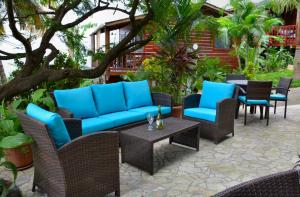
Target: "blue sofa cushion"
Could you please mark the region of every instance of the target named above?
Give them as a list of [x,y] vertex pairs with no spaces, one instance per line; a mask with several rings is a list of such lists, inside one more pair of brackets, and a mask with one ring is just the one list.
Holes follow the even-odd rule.
[[27,115],[47,125],[49,129],[50,134],[54,141],[55,145],[57,149],[59,148],[65,144],[70,142],[71,140],[69,135],[62,118],[59,114],[47,111],[34,104],[29,104],[26,109],[26,111]]
[[101,115],[111,113],[113,112],[124,111],[127,109],[126,106],[124,94],[123,89],[123,84],[119,82],[119,83],[106,84],[96,85],[92,85],[91,88],[93,93],[94,99],[98,113]]
[[96,117],[94,118],[83,119],[82,122],[82,129],[83,135],[89,134],[92,133],[106,130],[110,129],[114,127],[113,121],[111,119],[99,117]]
[[[143,107],[131,109],[128,111],[138,112],[143,113],[146,119],[148,113],[150,113],[154,116],[157,116],[158,112],[158,106],[145,106],[147,107]],[[161,106],[161,112],[163,115],[170,114],[171,112],[171,107],[163,106]]]
[[131,82],[123,82],[125,96],[126,100],[127,107],[128,111],[129,109],[141,107],[146,106],[152,106],[152,99],[150,89],[148,83],[148,81],[144,80],[145,81]]
[[205,108],[216,109],[217,105],[217,103],[225,99],[232,98],[234,93],[235,88],[235,84],[221,83],[206,81],[204,81],[203,85],[203,89],[202,94],[200,101],[200,107]]
[[239,96],[239,99],[242,103],[250,105],[269,105],[268,101],[266,100],[247,100],[247,103],[246,100],[246,96]]
[[279,101],[283,101],[287,100],[287,97],[285,95],[278,93],[274,94],[271,94],[270,97],[271,100]]
[[143,113],[137,112],[127,111],[123,111],[121,112],[117,112],[104,115],[100,116],[99,117],[107,119],[113,122],[113,126],[116,127],[139,121],[145,120],[146,118]]
[[64,90],[54,90],[54,95],[57,103],[57,107],[66,109],[73,113],[74,117],[77,118],[84,118],[97,117],[98,115],[95,104],[93,98],[92,91],[90,87],[85,87],[81,88],[72,89]]
[[199,119],[205,120],[213,122],[217,121],[216,120],[216,110],[214,109],[207,108],[203,108],[197,107],[199,108],[189,108],[184,110],[184,116],[186,116]]

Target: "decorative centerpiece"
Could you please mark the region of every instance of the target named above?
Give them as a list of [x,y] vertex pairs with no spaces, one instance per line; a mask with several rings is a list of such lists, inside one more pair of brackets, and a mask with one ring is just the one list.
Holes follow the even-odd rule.
[[158,114],[156,120],[156,128],[160,130],[164,128],[164,127],[161,111],[161,107],[162,106],[158,105]]

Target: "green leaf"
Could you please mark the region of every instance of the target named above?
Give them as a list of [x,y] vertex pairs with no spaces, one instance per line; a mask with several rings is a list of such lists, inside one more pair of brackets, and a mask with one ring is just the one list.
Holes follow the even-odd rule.
[[33,141],[33,140],[30,136],[26,135],[23,133],[19,133],[13,136],[9,136],[2,139],[0,143],[0,148],[7,149],[11,149],[19,147],[23,145],[32,143]]
[[36,103],[37,102],[43,97],[46,91],[46,89],[39,89],[35,91],[34,91],[31,96],[32,100],[32,102]]

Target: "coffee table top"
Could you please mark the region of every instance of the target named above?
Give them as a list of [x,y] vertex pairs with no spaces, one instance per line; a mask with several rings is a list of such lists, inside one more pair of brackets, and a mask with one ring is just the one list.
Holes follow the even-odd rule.
[[163,119],[165,127],[165,128],[161,130],[155,129],[152,131],[147,130],[148,126],[148,123],[135,127],[121,131],[121,135],[123,134],[140,138],[153,143],[157,142],[170,137],[171,136],[184,132],[197,127],[201,124],[199,122],[187,120],[171,117],[170,117],[168,118]]

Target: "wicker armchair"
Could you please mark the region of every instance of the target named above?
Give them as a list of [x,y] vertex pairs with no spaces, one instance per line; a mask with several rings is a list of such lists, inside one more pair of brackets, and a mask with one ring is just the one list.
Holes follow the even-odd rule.
[[183,103],[182,118],[197,121],[201,123],[200,126],[201,133],[200,137],[201,137],[213,140],[215,144],[218,144],[221,140],[225,138],[225,136],[231,133],[233,137],[234,135],[234,121],[236,105],[237,101],[238,89],[237,87],[233,98],[227,99],[225,99],[217,104],[216,113],[216,120],[215,122],[211,122],[209,121],[196,118],[189,117],[184,115],[184,109],[193,108],[199,107],[199,103],[201,98],[201,94],[196,94],[190,95],[184,98]]
[[285,197],[300,197],[300,188],[298,170],[289,170],[291,171],[282,172],[266,176],[249,181],[235,186],[217,194],[213,197],[264,197],[268,196]]
[[97,133],[85,136],[81,136],[81,121],[72,119],[64,120],[72,141],[56,150],[53,139],[49,136],[49,131],[46,125],[38,121],[33,119],[22,112],[18,112],[24,132],[33,137],[34,141],[32,145],[34,164],[34,178],[32,191],[35,191],[36,186],[50,197],[64,196],[81,197],[103,196],[114,191],[117,197],[120,195],[119,164],[119,154],[118,150],[119,142],[119,137],[118,133],[113,131]]

